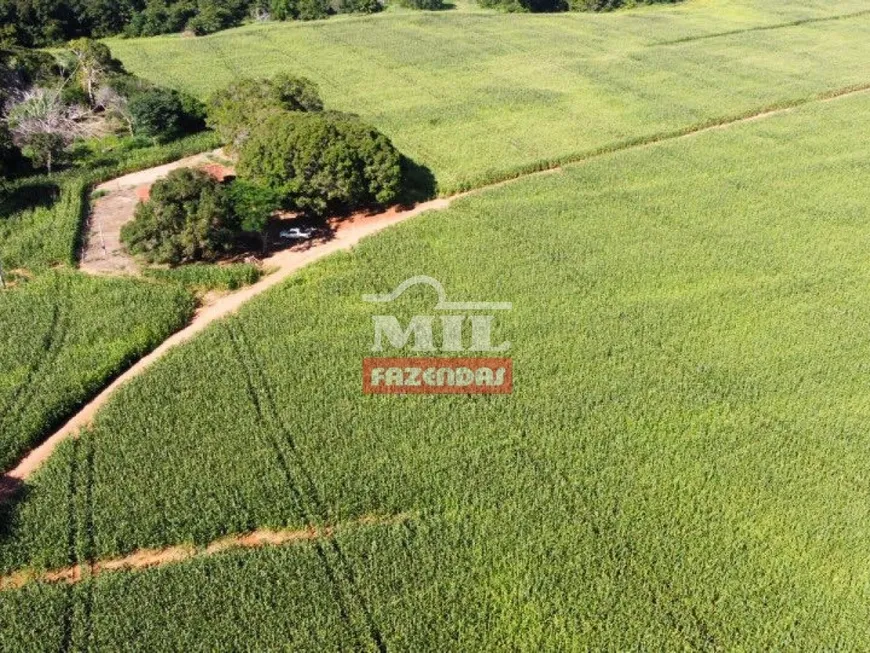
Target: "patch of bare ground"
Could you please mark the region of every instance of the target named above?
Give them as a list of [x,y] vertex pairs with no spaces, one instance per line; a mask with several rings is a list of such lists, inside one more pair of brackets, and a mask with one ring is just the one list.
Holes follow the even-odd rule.
[[174,170],[181,168],[201,168],[219,179],[232,173],[232,164],[222,149],[212,151],[181,159],[174,162],[123,176],[94,187],[95,198],[92,203],[82,236],[83,245],[80,256],[80,270],[94,274],[133,275],[141,273],[139,265],[125,250],[120,240],[121,227],[133,218],[136,204],[147,197],[151,185]]
[[353,521],[337,525],[313,526],[304,529],[290,530],[278,530],[260,529],[244,534],[227,536],[214,541],[203,547],[196,547],[192,545],[180,545],[159,549],[142,549],[120,558],[104,560],[46,571],[22,570],[0,578],[0,591],[15,590],[33,582],[75,584],[87,578],[106,573],[136,571],[165,566],[234,550],[254,549],[284,546],[301,542],[333,538],[337,533],[366,528],[399,524],[413,519],[416,514],[407,512],[388,516],[366,515]]

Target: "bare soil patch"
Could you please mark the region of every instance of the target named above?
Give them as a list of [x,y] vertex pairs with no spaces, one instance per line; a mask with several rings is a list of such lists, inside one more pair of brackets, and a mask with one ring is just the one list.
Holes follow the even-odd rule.
[[125,250],[120,240],[120,228],[133,218],[136,204],[148,198],[151,185],[176,169],[189,167],[202,169],[221,180],[234,173],[231,164],[221,148],[213,151],[184,158],[171,163],[126,175],[99,185],[93,191],[100,196],[93,200],[82,238],[83,245],[80,257],[80,270],[94,274],[137,274],[141,272],[139,265]]
[[98,561],[47,571],[22,570],[0,578],[0,591],[14,590],[33,582],[75,584],[88,577],[110,572],[135,571],[175,564],[195,558],[205,557],[232,550],[282,546],[300,542],[331,538],[338,532],[370,527],[398,524],[413,519],[414,513],[400,513],[391,516],[366,515],[351,522],[337,525],[313,526],[295,530],[278,530],[260,529],[248,533],[224,537],[198,548],[192,545],[180,545],[159,549],[142,549],[121,558]]

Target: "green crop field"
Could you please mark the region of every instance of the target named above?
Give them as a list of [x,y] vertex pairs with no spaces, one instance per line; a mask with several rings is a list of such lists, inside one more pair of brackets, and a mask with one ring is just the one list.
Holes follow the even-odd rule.
[[[867,245],[870,240],[870,93],[862,93],[721,129],[602,155],[554,174],[525,179],[458,200],[447,211],[425,214],[301,272],[160,361],[114,396],[88,433],[63,445],[4,516],[0,566],[7,572],[26,567],[51,568],[119,556],[146,547],[207,542],[251,529],[337,525],[336,536],[255,552],[225,553],[147,571],[100,575],[75,585],[33,584],[0,594],[0,642],[42,648],[159,650],[249,648],[445,650],[708,649],[862,650],[870,639],[870,504],[868,500],[867,373],[870,356]],[[360,360],[371,352],[373,306],[360,300],[420,273],[439,278],[452,300],[511,301],[514,309],[499,319],[497,336],[512,341],[516,388],[511,396],[367,396],[360,394]],[[417,289],[389,307],[403,317],[430,311],[435,298]],[[400,523],[341,529],[368,516],[409,515]],[[852,63],[831,85],[857,81],[859,52]]]
[[269,76],[280,71],[304,75],[318,82],[327,107],[359,113],[390,136],[402,152],[432,170],[444,194],[625,143],[802,100],[855,85],[870,84],[867,62],[870,58],[870,14],[865,0],[775,2],[770,0],[710,0],[606,15],[506,15],[487,12],[393,13],[325,22],[254,25],[193,40],[176,36],[108,41],[114,53],[136,74],[204,96],[241,76]]
[[6,469],[101,388],[104,384],[183,325],[193,312],[193,300],[188,293],[167,285],[142,283],[129,279],[98,279],[70,272],[50,272],[24,284],[21,288],[0,293],[0,428],[0,469]]
[[51,177],[37,176],[16,180],[0,204],[0,263],[16,282],[0,292],[0,470],[7,470],[29,449],[40,442],[119,373],[186,323],[194,310],[193,296],[178,287],[136,280],[89,277],[69,269],[76,264],[82,222],[87,211],[86,193],[91,185],[127,171],[158,164],[215,146],[214,134],[205,133],[168,145],[106,155],[96,166],[84,170],[73,168]]

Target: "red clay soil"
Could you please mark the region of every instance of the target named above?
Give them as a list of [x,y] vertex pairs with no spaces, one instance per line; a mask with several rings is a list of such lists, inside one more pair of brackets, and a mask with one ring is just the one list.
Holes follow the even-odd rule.
[[82,236],[84,245],[80,258],[80,269],[91,274],[139,274],[139,266],[122,245],[120,238],[121,227],[133,218],[136,204],[149,200],[152,184],[178,168],[193,168],[202,170],[221,182],[235,175],[233,167],[218,161],[227,161],[222,150],[216,150],[130,174],[98,185],[94,190],[102,195],[94,199]]

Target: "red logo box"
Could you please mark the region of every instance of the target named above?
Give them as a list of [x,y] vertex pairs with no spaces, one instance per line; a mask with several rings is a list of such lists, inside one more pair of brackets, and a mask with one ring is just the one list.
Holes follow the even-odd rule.
[[363,394],[510,394],[512,390],[512,358],[455,358],[433,357],[407,357],[403,358],[363,358]]

